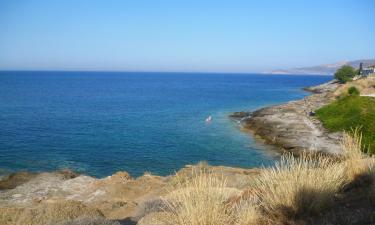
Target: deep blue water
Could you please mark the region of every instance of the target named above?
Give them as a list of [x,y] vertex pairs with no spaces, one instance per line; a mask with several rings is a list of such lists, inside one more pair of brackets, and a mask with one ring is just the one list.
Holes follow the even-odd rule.
[[[97,72],[0,72],[0,170],[10,172],[22,170],[35,171],[44,171],[68,168],[84,173],[101,177],[119,170],[126,170],[136,177],[146,171],[161,175],[172,173],[185,165],[204,160],[213,165],[222,165],[251,167],[270,164],[275,159],[264,148],[238,129],[237,124],[226,117],[232,111],[253,110],[268,105],[298,99],[308,94],[300,88],[328,81],[331,77],[321,76],[297,76],[275,75],[237,74],[160,73],[119,73]],[[214,121],[210,124],[205,124],[205,118],[211,114]]]

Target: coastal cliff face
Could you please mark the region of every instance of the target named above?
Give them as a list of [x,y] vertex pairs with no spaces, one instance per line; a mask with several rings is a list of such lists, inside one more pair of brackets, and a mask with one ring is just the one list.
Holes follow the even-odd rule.
[[288,102],[284,104],[263,108],[252,113],[246,112],[232,114],[231,117],[240,121],[241,126],[246,130],[260,137],[268,143],[275,145],[285,150],[298,154],[305,150],[322,152],[332,154],[337,154],[341,153],[340,144],[341,133],[330,133],[324,128],[319,120],[314,117],[314,111],[331,102],[335,99],[334,92],[340,85],[336,81],[332,81],[318,86],[305,88],[305,90],[315,93],[301,100]]

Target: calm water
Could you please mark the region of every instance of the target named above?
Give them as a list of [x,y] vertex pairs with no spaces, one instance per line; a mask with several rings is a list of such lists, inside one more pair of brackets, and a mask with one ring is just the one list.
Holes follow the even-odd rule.
[[[227,118],[228,114],[233,111],[252,110],[264,106],[301,98],[308,94],[301,90],[302,87],[326,82],[331,77],[317,76],[300,76],[240,74],[146,73],[62,72],[0,72],[0,167],[3,173],[22,170],[41,171],[69,168],[81,172],[101,177],[109,175],[118,170],[126,170],[136,177],[146,171],[162,175],[172,173],[185,165],[205,160],[214,165],[222,165],[251,167],[270,164],[274,159],[247,135],[239,131],[236,123]],[[213,122],[209,125],[205,123],[205,118],[212,114]]]

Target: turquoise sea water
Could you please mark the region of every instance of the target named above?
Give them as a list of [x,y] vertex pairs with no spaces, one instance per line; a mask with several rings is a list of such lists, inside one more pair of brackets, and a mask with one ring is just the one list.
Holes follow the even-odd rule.
[[[309,93],[301,91],[302,87],[314,85],[327,81],[332,77],[322,76],[300,76],[245,74],[156,73],[64,72],[0,72],[0,168],[3,173],[23,170],[34,171],[46,171],[67,168],[99,177],[109,175],[118,170],[124,170],[137,177],[146,171],[156,174],[163,175],[172,173],[185,165],[204,160],[213,165],[252,167],[271,164],[274,157],[248,135],[239,131],[237,124],[226,117],[233,111],[252,110],[265,106],[301,98]],[[213,122],[206,125],[205,118],[211,114]]]

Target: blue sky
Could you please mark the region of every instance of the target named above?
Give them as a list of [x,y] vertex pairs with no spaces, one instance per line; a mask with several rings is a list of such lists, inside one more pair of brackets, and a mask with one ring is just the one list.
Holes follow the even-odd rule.
[[0,0],[0,70],[91,70],[152,71],[254,72],[273,69],[313,65],[340,61],[375,57],[375,0],[341,0],[259,1],[218,1],[191,0],[187,1],[167,0],[152,1],[138,0],[129,1],[123,0]]

